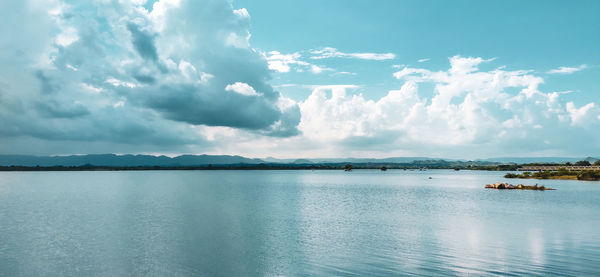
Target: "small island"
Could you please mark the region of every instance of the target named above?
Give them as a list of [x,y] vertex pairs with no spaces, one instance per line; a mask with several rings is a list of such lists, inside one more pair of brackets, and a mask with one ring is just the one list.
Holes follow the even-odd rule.
[[490,184],[485,185],[485,188],[494,189],[508,189],[529,190],[542,190],[540,191],[549,190],[556,190],[552,188],[548,188],[544,186],[539,186],[536,184],[533,186],[531,186],[519,184],[515,186],[511,184],[499,182],[498,183]]

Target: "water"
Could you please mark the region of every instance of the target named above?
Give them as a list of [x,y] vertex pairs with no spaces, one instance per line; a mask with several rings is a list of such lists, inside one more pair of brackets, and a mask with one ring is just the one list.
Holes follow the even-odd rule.
[[427,171],[378,170],[332,171],[158,171],[88,172],[0,172],[0,276],[179,276],[314,275],[371,276],[400,275],[515,275],[600,276],[600,183],[557,180],[507,180],[511,183],[538,184],[558,189],[554,191],[503,191],[484,189],[483,184],[504,180],[502,172],[433,170]]

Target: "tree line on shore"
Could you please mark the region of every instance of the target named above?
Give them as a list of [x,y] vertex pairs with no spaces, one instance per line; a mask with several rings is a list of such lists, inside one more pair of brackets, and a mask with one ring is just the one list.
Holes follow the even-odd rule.
[[[85,164],[77,166],[64,166],[60,165],[52,166],[0,166],[0,171],[67,171],[112,170],[233,170],[237,169],[254,170],[303,169],[311,170],[318,169],[380,169],[384,171],[388,169],[416,170],[421,169],[443,169],[466,170],[509,171],[515,171],[522,166],[558,166],[563,165],[567,166],[572,165],[584,166],[593,164],[588,161],[579,161],[573,164],[569,163],[559,164],[555,163],[531,164],[515,164],[517,163],[504,164],[492,162],[472,161],[422,160],[404,163],[349,163],[345,162],[333,163],[259,163],[255,164],[245,163],[223,164],[205,164],[186,166],[173,165],[165,166],[158,165],[146,166],[105,166],[101,165]],[[568,175],[575,174],[572,172],[568,172],[558,171],[561,173],[533,173],[542,176],[556,176],[551,174]],[[600,165],[600,160],[596,160],[593,165]],[[531,175],[527,177],[534,177]]]

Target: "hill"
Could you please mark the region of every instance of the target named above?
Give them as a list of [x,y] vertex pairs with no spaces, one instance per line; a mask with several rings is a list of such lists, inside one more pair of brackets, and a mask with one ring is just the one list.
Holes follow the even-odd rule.
[[219,155],[183,155],[175,157],[146,155],[127,155],[105,154],[90,154],[88,155],[50,156],[7,155],[0,155],[0,166],[79,166],[83,165],[106,166],[191,166],[214,164],[257,164],[265,162],[259,159],[252,159],[239,156]]

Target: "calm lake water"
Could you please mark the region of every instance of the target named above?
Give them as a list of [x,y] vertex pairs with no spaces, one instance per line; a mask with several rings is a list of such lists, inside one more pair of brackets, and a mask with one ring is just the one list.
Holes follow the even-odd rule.
[[538,184],[553,187],[557,191],[503,191],[484,189],[484,184],[504,180],[502,172],[432,170],[423,172],[398,170],[317,171],[146,171],[98,172],[0,172],[0,276],[129,276],[133,275],[176,276],[202,275],[206,276],[319,275],[367,276],[406,275],[515,275],[600,276],[600,182],[584,182],[557,180],[507,180],[511,183]]

